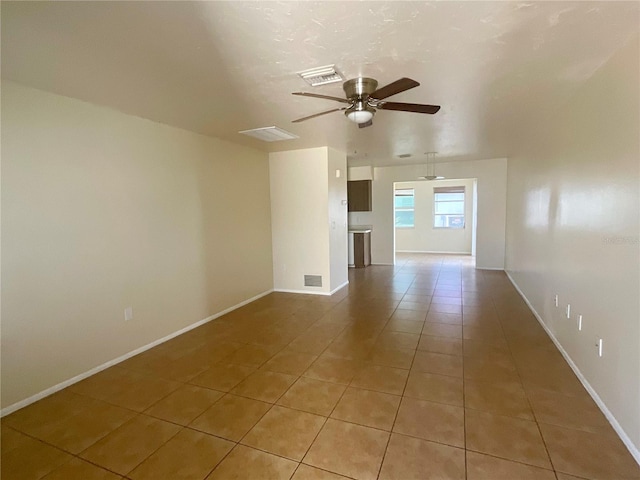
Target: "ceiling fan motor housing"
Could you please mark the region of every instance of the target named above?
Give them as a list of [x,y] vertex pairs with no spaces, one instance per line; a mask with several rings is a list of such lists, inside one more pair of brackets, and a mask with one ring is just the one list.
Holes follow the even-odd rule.
[[369,96],[376,91],[378,83],[375,79],[364,77],[348,80],[343,84],[343,88],[347,97],[353,104],[345,110],[345,115],[350,120],[359,124],[370,122],[376,110],[368,103]]
[[347,98],[351,100],[361,99],[366,101],[370,95],[377,90],[378,83],[375,79],[364,77],[360,77],[344,82],[343,87]]

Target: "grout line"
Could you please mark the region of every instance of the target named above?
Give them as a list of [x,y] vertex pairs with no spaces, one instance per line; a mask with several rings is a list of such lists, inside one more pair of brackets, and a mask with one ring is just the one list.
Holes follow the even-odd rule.
[[[206,475],[204,478],[206,480],[216,468],[223,463],[223,462],[231,453],[237,446],[238,444],[236,441],[232,448],[229,449],[229,450],[218,462]],[[224,440],[233,442],[227,439],[224,439]],[[215,437],[218,438],[222,438],[220,437]]]
[[465,471],[465,480],[469,479],[468,478],[468,466],[467,451],[468,453],[467,444],[467,420],[466,395],[466,391],[465,370],[464,342],[464,309],[462,306],[462,329],[461,327],[462,333],[461,345],[462,357],[462,369],[463,391],[463,423],[464,445]]
[[[419,336],[418,343],[413,351],[414,351],[410,366],[409,367],[409,372],[406,379],[399,404],[394,417],[389,435],[378,471],[377,478],[379,478],[385,461],[389,446],[393,433],[394,429],[400,410],[402,407],[405,396],[406,389],[408,384],[416,354],[418,350],[417,348],[419,343],[420,338]],[[425,316],[425,320],[428,313],[429,309],[428,308]],[[415,282],[415,275],[414,280],[411,285]],[[397,311],[397,309],[393,312]],[[423,326],[424,329],[424,323]]]
[[[95,464],[89,460],[79,456],[94,445],[105,438],[116,430],[126,425],[141,415],[181,427],[170,437],[140,462],[131,471],[134,470],[169,442],[184,429],[202,433],[207,435],[223,439],[234,444],[227,454],[213,467],[209,474],[214,471],[243,440],[263,418],[277,406],[324,417],[324,421],[294,471],[294,475],[313,445],[325,427],[328,421],[346,394],[348,388],[357,388],[387,395],[398,395],[353,385],[353,382],[363,367],[356,372],[347,385],[337,384],[345,387],[337,401],[327,416],[297,408],[277,404],[287,392],[302,378],[310,378],[303,375],[337,340],[354,322],[362,321],[366,324],[377,325],[378,323],[382,324],[382,329],[375,329],[375,335],[371,339],[374,343],[377,342],[386,330],[394,314],[395,315],[399,310],[405,310],[398,307],[407,295],[417,295],[414,293],[408,293],[420,275],[420,270],[423,266],[421,263],[409,264],[407,261],[397,269],[392,270],[392,278],[398,278],[398,275],[403,275],[399,280],[411,275],[413,279],[403,293],[393,291],[393,281],[385,281],[384,283],[380,283],[380,279],[386,278],[382,275],[378,277],[369,275],[364,277],[363,283],[359,284],[365,286],[355,298],[364,299],[356,303],[351,303],[351,307],[348,301],[348,295],[336,302],[329,308],[323,310],[322,315],[309,324],[291,341],[282,345],[278,344],[276,346],[280,348],[268,359],[256,366],[251,366],[255,370],[231,389],[236,387],[256,372],[261,371],[262,367],[277,355],[287,348],[300,336],[307,334],[315,326],[332,312],[340,317],[344,316],[344,319],[339,322],[329,322],[336,325],[336,332],[331,338],[331,341],[321,351],[307,369],[301,374],[291,376],[297,377],[284,391],[280,396],[271,403],[234,393],[224,392],[200,385],[196,386],[221,393],[221,396],[197,416],[187,426],[169,420],[155,417],[146,412],[181,388],[194,384],[189,383],[203,373],[207,371],[215,365],[222,364],[223,360],[235,352],[233,352],[213,362],[204,370],[184,381],[166,379],[155,373],[130,369],[118,365],[115,368],[118,371],[122,370],[133,374],[139,378],[149,378],[175,383],[179,386],[153,402],[142,411],[132,410],[131,408],[106,401],[102,398],[95,397],[81,392],[76,392],[71,389],[69,391],[75,395],[113,406],[133,413],[134,416],[115,428],[112,429],[89,446],[77,454],[69,452],[48,442],[40,439],[9,425],[7,427],[39,442],[66,453],[81,460],[97,466],[102,469],[112,471],[101,465]],[[271,405],[265,412],[242,437],[238,442],[189,426],[227,395],[234,395]],[[241,326],[236,329],[236,333],[232,333],[230,338],[224,337],[223,343],[237,343],[246,346],[247,345],[270,349],[269,345],[257,345],[250,342],[255,341],[255,336],[242,336],[239,332],[259,326],[262,328],[271,328],[280,325],[286,325],[284,322],[295,320],[295,312],[301,312],[309,308],[309,305],[289,309],[278,306],[278,303],[266,305],[262,310],[259,309],[248,313],[248,318],[253,320],[242,323]],[[496,287],[500,285],[492,280],[484,279],[485,275],[477,272],[478,280],[481,280],[484,285],[489,285],[486,291],[483,289],[475,291],[478,298],[488,297],[489,301],[488,303],[495,312],[500,331],[506,341],[506,347],[511,359],[514,359],[514,347],[506,338],[503,319],[504,317],[497,308],[498,302],[502,298],[502,292],[507,293],[503,288],[496,290]],[[389,434],[378,472],[378,477],[380,476],[394,428],[405,398],[413,398],[405,395],[411,373],[418,353],[418,345],[414,349],[404,386],[400,395],[400,400],[389,431],[351,421],[338,419],[333,420],[361,426]],[[375,292],[382,292],[382,295],[387,295],[390,300],[389,305],[394,305],[383,324],[379,322],[380,317],[376,316],[361,315],[350,313],[350,308],[359,307],[376,298]],[[462,331],[463,333],[461,341],[462,355],[452,355],[452,356],[462,356],[463,408],[464,410],[464,449],[465,452],[465,479],[467,475],[467,452],[475,450],[467,450],[466,420],[467,407],[465,405],[466,400],[466,381],[464,374],[465,372],[464,328],[474,325],[464,325],[465,305],[461,305]],[[551,468],[554,468],[551,457],[540,427],[540,423],[532,406],[531,400],[526,390],[523,388],[521,369],[517,363],[515,365],[516,371],[521,386],[524,391],[529,408],[533,415],[539,434],[545,447]],[[191,349],[184,350],[187,352],[165,363],[169,366],[194,351],[218,341],[215,335],[211,339],[208,336],[205,342]],[[465,265],[459,266],[457,273],[454,271],[450,274],[454,276],[460,274],[462,279],[460,290],[464,296],[465,272],[467,268]],[[389,367],[388,365],[379,365],[369,361],[369,355],[365,357],[365,360],[356,360],[360,364],[367,362],[367,365],[377,366],[392,369],[407,370],[403,368]],[[461,447],[413,436],[413,435],[397,434],[458,449]],[[440,261],[432,294],[436,291],[439,279],[443,272],[443,267],[447,266]],[[546,468],[515,460],[504,458],[509,461],[546,470]],[[247,447],[290,460],[292,459],[257,448],[245,445]],[[431,302],[425,314],[425,319],[422,321],[423,325],[420,334],[420,339],[431,307]],[[257,320],[253,316],[260,312],[269,310],[269,314]],[[530,421],[532,420],[489,412],[490,414],[498,416]],[[482,305],[467,305],[473,309],[483,308]],[[496,455],[478,452],[495,458],[503,458]],[[393,332],[393,333],[416,335],[409,332]],[[427,401],[445,405],[452,405],[442,402]],[[432,375],[443,375],[439,373],[424,372]],[[302,313],[299,318],[302,322],[305,317]],[[327,382],[326,380],[317,380],[327,383],[335,384],[334,382]],[[236,337],[241,336],[243,341],[238,341]],[[430,352],[431,353],[451,355],[446,353]],[[403,350],[403,347],[391,347],[397,349]],[[330,471],[310,465],[323,471]],[[459,378],[448,374],[447,377]],[[434,338],[451,338],[434,336]],[[279,310],[283,310],[285,313],[280,313]],[[230,327],[225,332],[231,331]],[[557,472],[553,471],[557,478]],[[428,266],[431,269],[433,265]],[[355,285],[355,282],[352,282],[352,285]],[[211,326],[213,322],[207,325]],[[249,338],[249,344],[246,339]],[[469,284],[473,282],[469,280]],[[470,408],[469,410],[477,410]],[[81,410],[75,414],[79,414]],[[282,298],[289,298],[289,297],[282,297]],[[437,322],[430,322],[430,323],[437,323]],[[485,410],[478,410],[484,412]]]
[[307,449],[299,463],[302,463],[308,454],[314,444],[320,435],[320,434],[324,429],[335,409],[341,400],[348,388],[348,385],[343,391],[338,400],[333,407],[329,413],[325,418],[325,420]]
[[[557,473],[553,464],[549,450],[538,421],[530,399],[529,395],[525,389],[519,365],[515,361],[515,357],[513,353],[513,349],[510,342],[509,342],[504,334],[501,315],[498,313],[498,320],[502,333],[505,338],[508,350],[514,362],[519,381],[526,398],[527,404],[533,416],[535,424],[545,449],[549,463],[557,479]],[[494,309],[498,312],[494,297],[491,296]]]
[[[500,456],[495,454],[483,452],[478,450],[469,449],[468,451],[474,453],[485,456],[517,464],[542,470],[546,472],[552,472],[555,476],[557,472],[550,468],[542,467],[538,465],[534,465],[530,463],[526,463],[522,461]],[[582,477],[575,477],[581,480],[582,480]],[[515,478],[511,480],[519,480]],[[568,473],[564,475],[569,475]]]

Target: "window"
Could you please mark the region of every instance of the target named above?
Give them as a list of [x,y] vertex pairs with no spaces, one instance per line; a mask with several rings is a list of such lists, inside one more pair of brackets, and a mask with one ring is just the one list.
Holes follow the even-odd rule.
[[394,201],[395,209],[395,226],[402,228],[411,228],[415,226],[414,221],[414,204],[415,206],[414,197],[414,189],[399,189],[395,191],[395,197]]
[[438,187],[434,188],[434,228],[464,228],[465,224],[464,212],[465,208],[465,186],[459,187]]

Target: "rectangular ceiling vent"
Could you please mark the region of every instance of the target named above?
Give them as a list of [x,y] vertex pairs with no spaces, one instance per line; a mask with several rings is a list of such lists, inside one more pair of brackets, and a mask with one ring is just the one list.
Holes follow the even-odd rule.
[[304,275],[304,286],[317,287],[322,287],[322,276],[320,275]]
[[318,86],[338,82],[342,82],[344,79],[339,71],[335,67],[334,65],[329,65],[327,66],[319,67],[300,72],[297,72],[300,77],[312,86]]
[[294,134],[279,128],[275,126],[267,127],[241,131],[238,132],[241,134],[247,135],[264,141],[271,142],[295,139],[300,137]]

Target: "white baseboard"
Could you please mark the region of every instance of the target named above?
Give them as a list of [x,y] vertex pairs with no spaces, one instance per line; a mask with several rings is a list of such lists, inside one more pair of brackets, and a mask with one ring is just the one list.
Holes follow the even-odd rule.
[[328,294],[331,295],[335,294],[335,293],[343,288],[349,284],[349,282],[348,280],[344,282],[344,283],[337,287]]
[[376,266],[394,266],[394,263],[371,263],[371,265]]
[[504,268],[502,267],[480,267],[476,266],[476,269],[479,270],[499,271],[504,271]]
[[638,464],[640,464],[640,450],[633,442],[624,430],[615,417],[602,400],[583,374],[546,324],[514,280],[508,271],[504,271],[514,287],[523,299],[540,324],[547,333],[587,391],[593,399],[627,448]]
[[292,289],[274,289],[274,292],[283,293],[303,294],[312,295],[318,295],[329,296],[330,294],[329,292],[313,291],[300,290]]
[[313,291],[302,290],[288,289],[274,289],[274,292],[287,293],[302,294],[317,295],[330,296],[350,283],[347,281],[342,284],[333,290],[329,292]]
[[208,317],[152,342],[80,374],[64,381],[27,398],[6,407],[0,410],[0,417],[3,417],[65,388],[108,368],[176,337],[241,307],[273,292],[273,288]]
[[440,251],[412,250],[396,250],[396,253],[416,253],[431,254],[464,255],[471,255],[471,252],[459,251]]
[[329,296],[333,293],[328,292],[316,291],[297,290],[295,289],[274,289],[274,292],[299,294],[314,295]]

